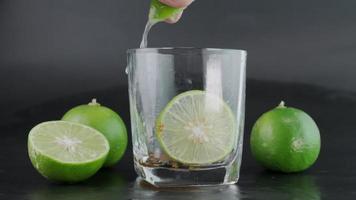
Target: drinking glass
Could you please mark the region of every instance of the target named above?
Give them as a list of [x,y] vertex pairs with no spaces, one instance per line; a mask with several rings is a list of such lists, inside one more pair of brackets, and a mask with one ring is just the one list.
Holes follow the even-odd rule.
[[243,138],[245,103],[245,73],[247,52],[243,50],[202,48],[143,48],[128,50],[128,63],[127,70],[129,82],[130,111],[131,119],[133,149],[135,170],[142,179],[158,187],[218,185],[233,184],[238,181],[241,163]]

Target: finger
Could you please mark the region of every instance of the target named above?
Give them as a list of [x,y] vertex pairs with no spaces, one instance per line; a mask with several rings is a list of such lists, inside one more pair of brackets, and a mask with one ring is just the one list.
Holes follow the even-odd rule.
[[170,6],[173,7],[180,8],[184,8],[191,4],[194,0],[159,0],[160,2]]
[[164,21],[171,24],[176,23],[181,17],[183,12],[184,11],[180,12],[174,16],[167,19]]

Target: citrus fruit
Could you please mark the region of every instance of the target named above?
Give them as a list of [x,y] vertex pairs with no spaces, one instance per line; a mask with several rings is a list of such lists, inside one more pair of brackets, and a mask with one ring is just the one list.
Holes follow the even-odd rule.
[[180,94],[172,99],[163,110],[158,117],[156,124],[156,136],[164,152],[171,158],[184,164],[197,165],[210,164],[222,160],[232,151],[237,138],[235,124],[235,118],[229,106],[218,96],[203,91],[195,90],[191,90]]
[[110,150],[104,165],[105,167],[112,166],[120,160],[124,154],[126,149],[128,140],[127,137],[127,131],[124,123],[121,118],[117,113],[110,109],[104,106],[102,106],[93,99],[92,102],[86,105],[81,105],[73,108],[66,113],[62,118],[62,120],[75,122],[87,125],[97,130],[105,136],[108,141],[110,145]]
[[34,127],[30,132],[28,138],[28,151],[30,159],[33,165],[38,171],[42,175],[50,180],[68,182],[76,182],[84,180],[96,173],[102,166],[109,151],[109,146],[108,142],[104,136],[96,130],[87,126],[75,123],[62,121],[51,121],[42,123]]
[[320,148],[320,136],[318,127],[312,118],[307,114],[301,110],[292,107],[287,108],[282,101],[279,106],[263,114],[256,122],[253,127],[250,141],[252,154],[263,166],[269,169],[288,173],[302,171],[310,167],[316,160],[319,154]]
[[162,3],[158,0],[152,0],[150,5],[149,20],[152,22],[158,22],[163,21],[176,15],[183,11],[183,8],[175,8]]

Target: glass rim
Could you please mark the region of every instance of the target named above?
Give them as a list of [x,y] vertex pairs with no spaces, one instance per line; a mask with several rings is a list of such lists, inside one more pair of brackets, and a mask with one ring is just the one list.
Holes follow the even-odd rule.
[[[246,50],[238,49],[232,49],[226,48],[228,49],[220,48],[208,48],[190,47],[160,47],[156,48],[136,48],[128,49],[127,52],[128,54],[139,53],[160,53],[159,50],[173,51],[175,50],[184,51],[191,53],[202,53],[221,54],[241,53],[247,55],[247,51]],[[173,53],[172,51],[172,54],[180,54],[178,53]]]

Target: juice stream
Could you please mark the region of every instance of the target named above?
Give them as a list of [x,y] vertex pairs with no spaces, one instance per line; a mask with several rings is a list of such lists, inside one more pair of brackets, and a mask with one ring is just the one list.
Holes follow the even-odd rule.
[[146,24],[144,32],[142,38],[140,45],[140,48],[147,48],[147,44],[148,34],[150,30],[155,23],[155,22],[150,21],[152,20],[148,20]]

